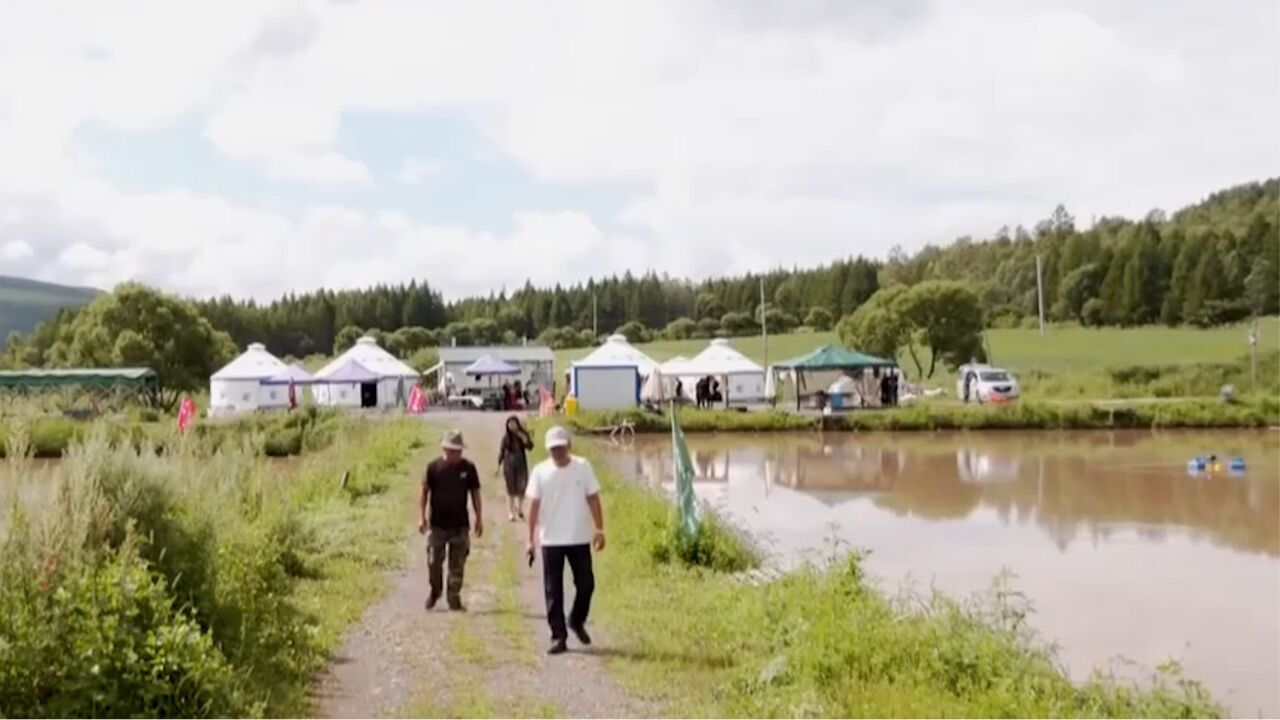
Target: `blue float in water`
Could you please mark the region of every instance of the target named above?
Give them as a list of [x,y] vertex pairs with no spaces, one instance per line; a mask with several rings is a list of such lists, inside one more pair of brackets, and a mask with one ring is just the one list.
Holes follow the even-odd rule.
[[1229,470],[1237,472],[1241,472],[1245,470],[1246,466],[1244,459],[1241,457],[1235,457],[1230,459],[1229,464]]
[[1202,457],[1197,457],[1187,462],[1187,468],[1188,472],[1195,473],[1203,472],[1205,469],[1205,459]]

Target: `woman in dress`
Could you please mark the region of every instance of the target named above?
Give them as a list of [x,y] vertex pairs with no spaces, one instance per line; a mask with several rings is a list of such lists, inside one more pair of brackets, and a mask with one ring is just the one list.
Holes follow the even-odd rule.
[[524,497],[529,473],[527,452],[533,448],[533,443],[528,432],[517,417],[513,415],[507,419],[503,438],[500,444],[498,463],[505,481],[508,499],[508,509],[509,521],[523,520]]

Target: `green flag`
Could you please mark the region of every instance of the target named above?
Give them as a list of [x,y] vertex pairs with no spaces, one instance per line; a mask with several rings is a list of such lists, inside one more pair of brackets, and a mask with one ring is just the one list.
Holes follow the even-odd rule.
[[676,417],[675,406],[672,402],[671,415],[674,471],[677,493],[677,501],[680,509],[682,532],[688,537],[696,536],[699,528],[698,510],[693,488],[694,471],[685,440]]

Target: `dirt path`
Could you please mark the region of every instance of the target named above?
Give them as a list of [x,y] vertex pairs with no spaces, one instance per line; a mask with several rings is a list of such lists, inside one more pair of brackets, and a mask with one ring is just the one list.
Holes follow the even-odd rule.
[[[523,560],[524,525],[507,521],[503,482],[493,472],[504,415],[470,414],[452,419],[469,440],[468,454],[483,475],[486,535],[474,541],[462,597],[470,612],[454,614],[441,609],[426,613],[423,603],[428,591],[423,538],[413,531],[406,541],[407,567],[390,578],[391,591],[371,608],[350,632],[317,686],[315,712],[318,717],[450,716],[455,717],[645,717],[662,712],[653,702],[626,693],[608,676],[604,663],[610,648],[607,629],[592,625],[595,647],[584,650],[571,644],[571,653],[553,658],[544,654],[549,640],[545,619],[540,566],[527,567]],[[406,527],[411,528],[415,509],[406,507]]]

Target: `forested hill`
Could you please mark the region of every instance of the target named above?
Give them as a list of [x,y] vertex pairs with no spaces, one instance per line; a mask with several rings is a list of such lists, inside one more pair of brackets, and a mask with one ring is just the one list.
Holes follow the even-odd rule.
[[100,292],[92,289],[66,286],[27,279],[0,275],[0,338],[7,337],[11,332],[28,333],[38,324],[50,318],[61,308],[83,305],[93,299]]
[[[1062,206],[1031,228],[1002,228],[989,238],[961,238],[944,246],[930,245],[911,255],[895,250],[887,259],[847,258],[816,268],[772,271],[763,275],[770,330],[782,333],[802,324],[823,330],[857,308],[883,286],[935,280],[960,280],[975,291],[989,326],[1032,322],[1036,314],[1036,257],[1041,258],[1046,310],[1050,320],[1076,320],[1087,325],[1182,324],[1213,325],[1280,311],[1280,178],[1229,188],[1168,216],[1158,210],[1136,219],[1104,218],[1083,229]],[[631,274],[587,281],[570,287],[536,288],[529,285],[513,293],[447,302],[427,283],[291,295],[264,306],[225,298],[196,303],[215,328],[228,332],[238,347],[262,340],[277,354],[300,357],[344,348],[364,331],[383,333],[386,344],[403,355],[435,344],[486,344],[534,338],[561,348],[593,342],[593,298],[598,306],[598,330],[603,335],[625,326],[628,336],[641,338],[660,333],[672,338],[746,334],[759,331],[760,274],[695,281]],[[56,337],[56,328],[44,327],[30,339],[30,362],[37,362]]]

